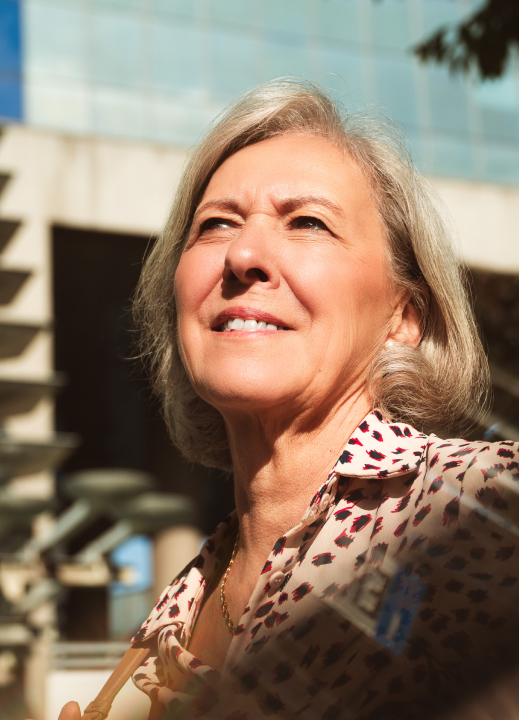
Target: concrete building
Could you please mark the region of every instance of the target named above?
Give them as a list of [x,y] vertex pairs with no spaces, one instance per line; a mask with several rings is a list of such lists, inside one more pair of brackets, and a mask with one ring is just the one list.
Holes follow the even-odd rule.
[[[58,497],[63,509],[69,501],[63,491],[62,473],[86,469],[124,467],[153,473],[161,490],[192,494],[199,504],[199,523],[162,532],[155,540],[156,574],[118,593],[102,585],[72,587],[39,603],[24,617],[36,638],[26,662],[26,700],[33,718],[50,720],[62,699],[63,673],[72,672],[65,645],[57,647],[58,662],[47,660],[53,641],[122,640],[144,614],[153,596],[196,550],[199,540],[232,504],[230,482],[184,463],[168,445],[158,414],[148,397],[145,380],[125,363],[132,353],[127,308],[147,243],[160,230],[190,145],[231,99],[258,82],[285,75],[302,76],[326,85],[352,109],[385,114],[402,125],[415,160],[437,190],[454,227],[461,256],[473,271],[479,312],[495,364],[496,406],[491,422],[497,435],[519,439],[516,435],[519,364],[515,357],[519,288],[519,65],[515,57],[502,80],[481,84],[475,76],[453,77],[442,67],[420,65],[409,49],[440,25],[458,20],[479,4],[470,0],[207,0],[0,0],[0,180],[0,233],[6,240],[0,259],[0,282],[19,283],[0,310],[0,330],[12,337],[12,325],[26,330],[27,343],[0,359],[0,401],[18,383],[41,388],[30,408],[4,414],[3,428],[10,441],[62,448],[49,460],[4,478],[9,494],[45,501]],[[17,676],[15,644],[3,639],[0,625],[0,657],[8,669],[4,688]],[[75,608],[83,611],[83,601],[104,617],[75,636]],[[106,519],[61,549],[71,555],[110,525]],[[31,530],[40,537],[55,523],[50,510],[35,514]],[[83,664],[103,674],[113,660],[101,649],[99,658]],[[18,569],[10,566],[0,586],[4,596]],[[129,623],[117,626],[122,609]],[[52,469],[61,458],[61,475]]]

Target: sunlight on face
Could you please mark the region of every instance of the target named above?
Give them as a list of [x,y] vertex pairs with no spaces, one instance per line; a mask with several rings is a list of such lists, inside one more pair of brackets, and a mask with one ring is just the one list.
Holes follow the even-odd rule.
[[222,412],[277,412],[285,417],[318,408],[325,412],[338,405],[356,383],[362,382],[374,351],[382,344],[395,306],[395,291],[389,279],[385,236],[367,181],[355,161],[329,141],[317,136],[287,135],[249,146],[227,159],[213,175],[196,213],[188,242],[176,272],[175,281],[180,348],[188,372],[197,393]]

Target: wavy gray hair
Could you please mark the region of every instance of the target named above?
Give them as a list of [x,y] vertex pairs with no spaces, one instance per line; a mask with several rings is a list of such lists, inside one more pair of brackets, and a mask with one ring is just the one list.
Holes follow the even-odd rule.
[[423,336],[417,349],[399,346],[382,348],[372,364],[369,380],[373,405],[388,419],[409,423],[424,431],[462,432],[483,417],[490,388],[488,366],[475,323],[463,268],[455,256],[448,232],[433,199],[432,189],[416,170],[398,132],[389,122],[349,113],[321,87],[305,80],[289,78],[267,82],[240,96],[215,121],[192,151],[175,195],[169,219],[144,266],[135,297],[134,314],[141,331],[142,354],[148,362],[155,392],[162,398],[164,416],[173,442],[188,460],[227,470],[233,468],[222,414],[198,396],[190,382],[179,351],[173,281],[195,211],[215,170],[230,156],[245,147],[276,136],[294,133],[323,135],[352,156],[368,178],[387,237],[390,272],[395,283],[409,291],[422,320]]

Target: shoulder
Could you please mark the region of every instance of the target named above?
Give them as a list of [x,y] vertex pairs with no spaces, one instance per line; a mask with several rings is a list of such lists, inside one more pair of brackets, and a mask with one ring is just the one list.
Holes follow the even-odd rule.
[[511,441],[506,441],[490,443],[483,441],[469,441],[462,439],[450,439],[444,440],[430,434],[427,439],[427,455],[425,460],[427,469],[435,468],[444,472],[453,471],[460,473],[475,467],[488,477],[507,472],[518,475],[519,461],[519,443]]
[[449,489],[449,495],[456,495],[467,510],[495,515],[515,523],[519,514],[519,442],[507,441],[490,443],[483,441],[470,442],[460,439],[441,440],[435,436],[429,436],[425,461],[425,483],[429,492]]

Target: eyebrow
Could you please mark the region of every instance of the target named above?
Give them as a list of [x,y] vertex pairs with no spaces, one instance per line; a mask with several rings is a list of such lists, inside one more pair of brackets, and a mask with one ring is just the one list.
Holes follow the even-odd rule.
[[[345,218],[342,208],[327,198],[325,197],[313,195],[303,195],[280,200],[278,204],[283,214],[290,213],[308,205],[318,205],[331,210],[343,219]],[[200,206],[196,211],[193,217],[193,223],[196,221],[200,214],[209,209],[213,209],[241,214],[242,210],[238,202],[231,198],[224,198],[220,200],[209,201]]]
[[193,216],[193,225],[201,213],[208,209],[214,209],[240,214],[240,207],[238,201],[228,198],[222,198],[224,199],[213,201],[209,201],[198,207]]
[[282,200],[280,204],[282,209],[286,213],[292,212],[301,208],[307,205],[318,205],[331,210],[342,218],[344,219],[345,215],[341,207],[325,197],[312,195],[306,195],[304,196],[299,196]]

